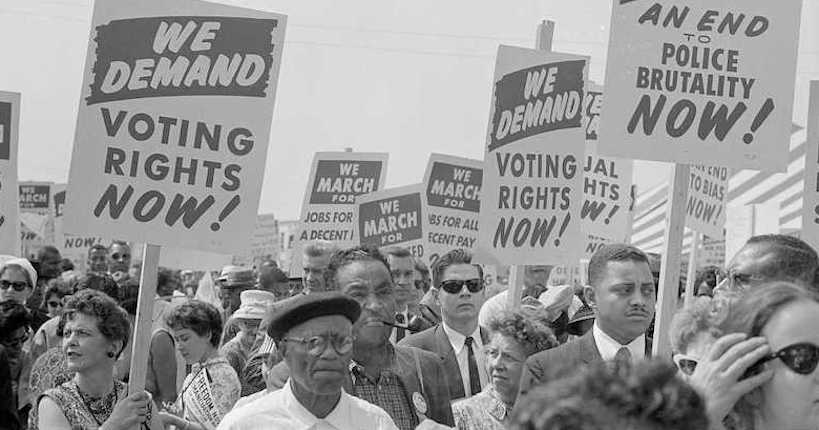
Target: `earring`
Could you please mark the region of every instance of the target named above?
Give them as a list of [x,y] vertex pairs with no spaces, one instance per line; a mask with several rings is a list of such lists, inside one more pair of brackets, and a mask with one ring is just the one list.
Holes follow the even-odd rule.
[[108,357],[110,358],[114,358],[116,354],[114,352],[110,351],[107,354]]

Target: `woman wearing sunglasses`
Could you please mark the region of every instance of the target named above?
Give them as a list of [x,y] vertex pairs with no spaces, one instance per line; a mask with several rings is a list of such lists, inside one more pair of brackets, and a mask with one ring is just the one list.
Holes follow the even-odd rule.
[[755,379],[765,381],[739,399],[724,422],[727,429],[756,430],[816,430],[819,425],[819,372],[817,368],[819,355],[819,296],[793,284],[779,282],[766,285],[751,291],[730,308],[728,316],[719,327],[723,332],[736,336],[745,337],[758,344],[751,352],[742,353],[742,348],[729,348],[726,354],[740,357],[724,369],[724,373],[738,372],[739,368],[748,367],[748,357],[764,352],[761,359],[756,359],[748,370],[743,371],[736,386]]

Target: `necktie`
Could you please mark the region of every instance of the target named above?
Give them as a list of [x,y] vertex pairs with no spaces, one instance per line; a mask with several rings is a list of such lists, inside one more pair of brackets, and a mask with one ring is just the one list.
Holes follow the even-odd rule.
[[481,392],[481,385],[474,351],[472,346],[474,339],[470,336],[465,339],[465,345],[467,349],[468,370],[471,395],[477,394]]
[[[403,328],[395,328],[396,332],[396,342],[400,341],[404,336],[405,338],[406,330]],[[396,323],[403,326],[406,322],[403,314],[398,312],[395,316]]]
[[631,352],[627,347],[623,346],[617,352],[614,358],[614,361],[620,364],[625,364],[631,362]]

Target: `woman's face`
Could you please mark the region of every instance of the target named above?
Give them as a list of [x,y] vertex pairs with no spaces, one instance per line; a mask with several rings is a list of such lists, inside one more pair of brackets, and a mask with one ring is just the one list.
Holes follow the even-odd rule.
[[[80,372],[104,364],[113,366],[121,346],[120,342],[112,342],[101,333],[98,327],[99,320],[95,317],[81,313],[76,313],[65,323],[62,346],[66,356],[66,363],[69,371]],[[108,354],[112,353],[113,357]]]
[[518,392],[523,366],[527,357],[523,348],[516,340],[500,333],[494,333],[491,337],[486,349],[487,366],[488,372],[495,389],[503,401],[509,404],[514,404]]
[[47,311],[49,317],[54,317],[59,316],[63,308],[63,299],[56,294],[52,294],[51,296],[47,297],[45,303]]
[[[0,279],[0,301],[10,300],[21,304],[25,304],[25,302],[31,294],[32,288],[23,269],[17,266],[12,265],[5,268]],[[22,289],[19,288],[24,285]]]
[[200,336],[194,331],[188,328],[182,328],[180,329],[173,329],[173,336],[178,350],[188,364],[200,362],[203,358],[213,347],[210,341],[211,333],[205,333],[205,336]]
[[[775,370],[771,380],[761,387],[762,393],[760,412],[762,421],[761,428],[796,430],[816,430],[819,423],[819,368],[807,375],[798,374],[786,366],[782,360],[777,359],[767,363],[764,368]],[[819,303],[808,301],[800,301],[786,306],[779,310],[762,330],[762,335],[767,338],[772,351],[777,352],[784,348],[797,343],[811,343],[819,346]]]

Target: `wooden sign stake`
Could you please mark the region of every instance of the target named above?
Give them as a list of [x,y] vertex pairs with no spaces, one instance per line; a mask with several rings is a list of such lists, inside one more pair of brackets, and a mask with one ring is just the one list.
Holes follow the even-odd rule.
[[132,353],[130,366],[128,392],[130,394],[144,390],[147,371],[149,348],[152,330],[153,306],[156,293],[158,266],[161,247],[159,245],[145,244],[143,251],[143,261],[141,273],[137,310],[131,346]]

